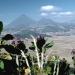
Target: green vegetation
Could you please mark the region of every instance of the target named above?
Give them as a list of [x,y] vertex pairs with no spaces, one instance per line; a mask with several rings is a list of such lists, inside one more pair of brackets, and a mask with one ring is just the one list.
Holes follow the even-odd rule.
[[4,22],[0,21],[0,35],[3,29],[3,23]]

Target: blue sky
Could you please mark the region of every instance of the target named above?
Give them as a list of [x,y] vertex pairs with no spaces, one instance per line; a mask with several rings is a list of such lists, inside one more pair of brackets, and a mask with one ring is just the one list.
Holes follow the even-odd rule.
[[63,21],[61,20],[66,21],[67,20],[74,19],[75,17],[74,18],[75,14],[75,0],[0,0],[0,20],[2,20],[6,26],[6,24],[8,24],[14,20],[14,19],[23,14],[25,14],[36,20],[40,19],[41,17],[45,17],[50,18],[56,21]]

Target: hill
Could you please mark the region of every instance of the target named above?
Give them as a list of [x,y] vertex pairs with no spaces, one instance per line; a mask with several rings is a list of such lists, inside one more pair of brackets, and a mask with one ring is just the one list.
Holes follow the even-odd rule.
[[38,21],[36,21],[29,17],[25,15],[22,15],[20,16],[13,21],[9,24],[6,26],[5,25],[4,32],[11,33],[17,36],[24,37],[26,37],[32,34],[33,36],[35,33],[35,36],[39,34],[45,34],[49,32],[55,33],[56,32],[62,32],[60,33],[64,32],[68,32],[73,29],[75,29],[75,24],[73,23],[58,23],[50,19],[46,18],[42,18]]

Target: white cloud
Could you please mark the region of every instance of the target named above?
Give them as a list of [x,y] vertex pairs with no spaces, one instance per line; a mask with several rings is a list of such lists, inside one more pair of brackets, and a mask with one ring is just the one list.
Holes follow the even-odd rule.
[[64,12],[63,8],[58,7],[53,5],[44,5],[46,6],[41,6],[40,9],[41,11],[40,12],[41,16],[48,17],[49,18],[50,16],[50,18],[55,20],[56,21],[61,21],[59,22],[66,21],[67,21],[74,18],[75,14],[75,12],[73,11],[69,11],[71,10],[66,11],[66,9]]
[[75,13],[70,11],[66,11],[65,13],[65,11],[63,12],[59,11],[61,12],[50,12],[49,15],[53,15],[60,16],[73,16]]
[[[41,15],[44,16],[50,15],[54,15],[57,16],[55,15],[60,16],[70,16],[74,14],[73,12],[69,11],[63,11],[63,9],[59,7],[52,5],[44,5],[46,6],[41,6],[40,11],[41,9]],[[62,10],[61,11],[61,9],[62,9]]]
[[57,11],[60,9],[58,7],[51,5],[44,5],[46,6],[41,6],[40,10],[44,12],[48,12]]
[[73,12],[69,11],[65,11],[67,12],[60,12],[57,14],[62,15],[68,16],[73,14]]

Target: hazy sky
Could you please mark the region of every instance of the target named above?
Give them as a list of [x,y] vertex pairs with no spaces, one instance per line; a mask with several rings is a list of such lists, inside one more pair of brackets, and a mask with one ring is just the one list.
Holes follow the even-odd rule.
[[75,0],[0,0],[0,20],[1,20],[5,23],[3,24],[8,24],[12,21],[19,16],[23,14],[25,14],[36,20],[37,20],[42,17],[46,17],[51,18],[57,21],[65,21],[70,20],[75,18],[74,15],[75,17]]

